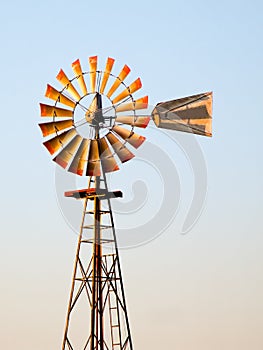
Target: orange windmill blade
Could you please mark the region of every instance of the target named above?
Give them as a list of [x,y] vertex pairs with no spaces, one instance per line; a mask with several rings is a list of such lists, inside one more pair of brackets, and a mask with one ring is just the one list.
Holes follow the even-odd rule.
[[72,68],[74,72],[81,90],[83,95],[87,95],[88,92],[87,89],[84,77],[81,66],[80,61],[79,59],[72,63]]
[[75,100],[77,101],[81,98],[75,87],[74,87],[72,83],[68,78],[67,76],[62,69],[61,69],[56,77],[58,81],[62,84],[64,88],[68,90],[68,91]]
[[100,93],[103,94],[111,72],[113,67],[113,65],[115,61],[114,59],[109,57],[107,60],[106,66],[104,71],[102,80],[100,88]]

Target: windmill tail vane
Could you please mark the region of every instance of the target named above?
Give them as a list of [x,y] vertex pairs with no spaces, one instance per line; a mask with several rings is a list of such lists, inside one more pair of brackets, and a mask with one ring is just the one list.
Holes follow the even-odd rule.
[[[79,59],[72,63],[73,78],[69,78],[61,68],[56,78],[62,88],[56,88],[48,84],[45,95],[53,103],[40,103],[41,117],[47,120],[39,124],[44,140],[43,144],[57,164],[72,174],[88,177],[88,187],[84,189],[72,189],[64,193],[66,197],[83,200],[83,210],[76,254],[62,346],[62,350],[111,350],[132,350],[133,348],[115,229],[111,205],[111,199],[122,198],[121,190],[109,191],[105,174],[119,170],[119,165],[134,158],[134,151],[142,145],[145,139],[137,130],[144,130],[152,119],[157,127],[167,129],[181,131],[206,136],[212,136],[212,92],[204,93],[157,104],[151,114],[147,113],[148,103],[148,96],[135,96],[143,86],[139,77],[126,84],[131,69],[125,64],[117,75],[113,74],[115,59],[108,57],[103,70],[98,70],[98,56],[93,56],[88,58],[88,71],[84,71]],[[83,311],[85,316],[83,322]]]
[[187,132],[205,136],[212,136],[212,92],[203,93],[170,101],[158,103],[152,112],[153,119],[157,127],[161,128]]

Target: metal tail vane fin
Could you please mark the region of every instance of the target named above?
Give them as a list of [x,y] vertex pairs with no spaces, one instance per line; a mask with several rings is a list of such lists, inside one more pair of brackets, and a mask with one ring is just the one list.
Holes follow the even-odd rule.
[[179,99],[158,103],[152,112],[152,116],[156,126],[160,128],[176,130],[206,136],[212,136],[212,92],[208,92]]

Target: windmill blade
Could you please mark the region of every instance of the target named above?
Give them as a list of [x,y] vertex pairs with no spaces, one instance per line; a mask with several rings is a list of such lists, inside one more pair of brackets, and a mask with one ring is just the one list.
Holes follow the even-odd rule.
[[71,140],[73,137],[77,135],[75,128],[73,128],[69,130],[64,132],[61,134],[51,139],[44,142],[43,144],[47,149],[51,155],[55,153],[62,147],[67,144],[67,142]]
[[122,103],[116,106],[116,113],[121,112],[131,111],[135,110],[146,109],[148,108],[148,96],[145,96],[141,98],[134,101],[135,102]]
[[73,120],[65,120],[61,121],[55,122],[50,122],[38,124],[41,129],[43,136],[45,137],[49,135],[51,135],[62,130],[67,129],[73,126]]
[[86,139],[83,139],[79,148],[73,159],[73,160],[68,170],[68,171],[81,176],[83,175],[84,169],[87,163],[87,159],[88,149],[89,151],[90,140]]
[[90,145],[88,160],[87,168],[86,173],[87,176],[99,176],[101,175],[100,168],[100,162],[99,151],[98,140],[91,140]]
[[206,136],[212,136],[212,91],[207,93],[199,94],[175,100],[164,102],[157,104],[152,113],[152,117],[157,127],[161,128],[170,129]]
[[62,69],[61,69],[56,78],[68,91],[71,95],[76,101],[79,101],[81,97],[66,75]]
[[131,85],[121,92],[118,96],[113,99],[112,103],[114,104],[122,100],[131,94],[132,94],[137,91],[142,87],[142,84],[140,78],[139,78],[135,80]]
[[66,168],[74,154],[79,146],[80,143],[82,139],[83,138],[79,135],[77,135],[64,147],[63,148],[53,160],[54,161],[61,166],[61,167]]
[[130,69],[126,64],[122,69],[118,76],[109,90],[107,94],[107,97],[110,98],[115,91],[116,91],[119,86],[124,80],[130,72]]
[[99,139],[99,148],[100,158],[102,163],[102,167],[105,172],[112,172],[118,170],[119,170],[119,168],[115,159],[109,147],[107,142],[106,137],[102,137],[104,138]]
[[128,148],[111,132],[109,132],[106,136],[112,147],[116,153],[122,163],[123,163],[133,158],[134,156],[134,154],[128,150]]
[[126,129],[116,125],[114,125],[112,129],[115,133],[119,135],[119,136],[130,144],[135,148],[137,148],[144,142],[146,138],[137,134],[132,131]]
[[68,106],[74,108],[76,104],[75,102],[71,100],[67,97],[61,93],[51,86],[52,85],[47,84],[47,88],[46,90],[45,97],[46,97]]
[[72,63],[72,68],[74,72],[76,77],[77,77],[77,81],[79,85],[83,95],[86,95],[88,93],[87,90],[86,84],[84,78],[81,66],[80,61],[78,58],[76,61]]
[[96,80],[97,62],[97,56],[91,56],[93,57],[89,57],[90,76],[91,92],[93,93],[95,92],[96,84]]
[[122,115],[116,117],[115,122],[134,126],[144,128],[146,128],[150,121],[151,117],[147,116],[126,116]]
[[106,66],[104,72],[100,89],[100,93],[103,94],[110,74],[114,63],[115,61],[114,59],[109,57],[107,60]]
[[53,106],[40,103],[41,115],[41,117],[69,117],[73,118],[73,111]]

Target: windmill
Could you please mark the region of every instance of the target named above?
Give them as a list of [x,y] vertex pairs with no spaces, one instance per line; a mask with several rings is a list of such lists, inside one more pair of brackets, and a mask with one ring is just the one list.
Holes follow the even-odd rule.
[[54,102],[50,104],[40,104],[41,116],[49,121],[39,124],[44,138],[44,145],[53,157],[53,161],[68,171],[76,175],[88,177],[88,188],[66,191],[65,196],[83,200],[83,210],[79,233],[63,339],[62,350],[95,350],[133,350],[118,249],[111,205],[111,199],[122,197],[122,192],[118,190],[112,191],[108,189],[106,174],[120,169],[118,164],[131,160],[134,156],[131,150],[140,147],[146,138],[137,133],[137,128],[146,128],[152,118],[157,127],[193,133],[198,135],[211,136],[212,106],[212,92],[204,93],[184,98],[158,103],[151,114],[147,114],[148,96],[135,98],[134,94],[142,87],[140,77],[128,85],[124,82],[131,69],[125,64],[117,76],[112,73],[115,60],[108,57],[104,70],[98,70],[98,56],[93,56],[88,59],[89,71],[83,71],[79,59],[72,63],[73,78],[69,78],[61,69],[56,78],[62,86],[59,90],[48,84],[45,96]]

